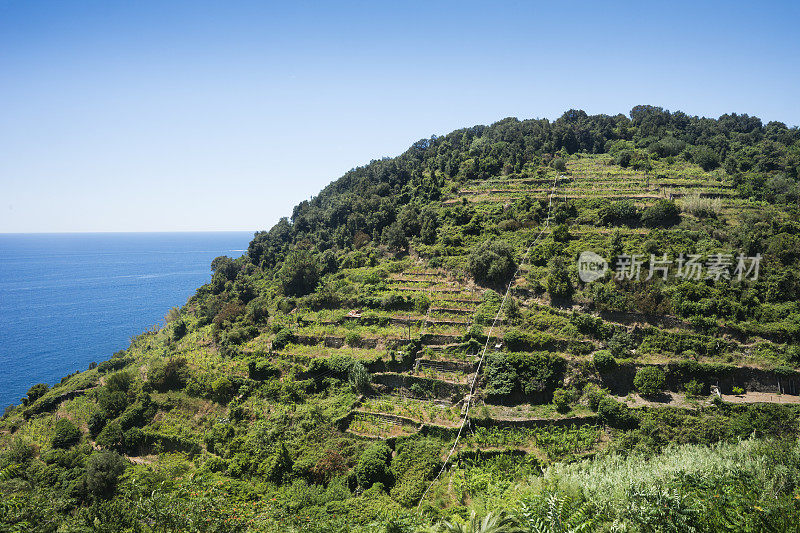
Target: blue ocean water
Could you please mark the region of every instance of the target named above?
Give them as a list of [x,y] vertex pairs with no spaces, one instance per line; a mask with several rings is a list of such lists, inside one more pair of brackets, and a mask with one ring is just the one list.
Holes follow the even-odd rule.
[[163,323],[163,318],[171,307],[183,305],[198,287],[211,280],[210,264],[213,258],[222,255],[237,257],[243,253],[252,237],[251,232],[212,232],[204,233],[4,234],[0,234],[0,412],[5,406],[19,402],[31,385],[41,382],[53,384],[69,373],[86,369],[91,362],[107,360],[116,350],[127,348],[130,338],[157,323]]

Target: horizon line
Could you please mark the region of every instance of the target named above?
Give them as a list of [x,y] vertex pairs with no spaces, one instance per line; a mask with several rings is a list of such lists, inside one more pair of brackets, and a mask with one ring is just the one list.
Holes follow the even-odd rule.
[[151,234],[158,233],[162,234],[171,233],[255,233],[263,230],[127,230],[117,231],[114,230],[110,231],[42,231],[20,232],[0,232],[0,236],[23,235],[77,235],[82,234],[86,235],[91,234]]

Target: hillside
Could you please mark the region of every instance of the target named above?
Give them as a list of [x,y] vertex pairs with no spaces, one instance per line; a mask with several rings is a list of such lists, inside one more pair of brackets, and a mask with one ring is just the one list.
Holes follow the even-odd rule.
[[[800,130],[746,115],[699,118],[638,105],[626,116],[591,115],[571,109],[556,121],[507,119],[416,142],[405,154],[352,169],[267,231],[257,232],[243,258],[215,258],[212,278],[180,309],[170,310],[165,327],[134,337],[129,348],[52,386],[34,385],[21,405],[8,408],[0,423],[0,531],[408,531],[468,522],[472,512],[500,523],[498,531],[563,531],[534,525],[554,518],[600,531],[781,531],[800,520],[800,449],[797,444],[800,401]],[[607,270],[588,272],[578,258],[589,250],[606,261]]]

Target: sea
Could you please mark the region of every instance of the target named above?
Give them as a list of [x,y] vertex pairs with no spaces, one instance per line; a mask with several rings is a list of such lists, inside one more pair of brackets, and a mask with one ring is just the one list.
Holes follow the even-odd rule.
[[169,308],[183,305],[196,289],[211,279],[210,262],[219,255],[237,257],[245,253],[253,232],[187,232],[180,233],[0,234],[0,414],[6,406],[19,403],[29,387],[37,383],[55,384],[70,373],[88,368],[90,363],[108,360],[114,352],[127,348],[132,337],[155,325],[162,325]]

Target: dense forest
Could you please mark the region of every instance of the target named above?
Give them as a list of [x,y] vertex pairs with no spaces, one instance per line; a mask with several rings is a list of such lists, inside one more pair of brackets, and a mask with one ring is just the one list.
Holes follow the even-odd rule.
[[[419,141],[401,155],[354,168],[253,239],[243,257],[214,259],[211,280],[160,325],[133,338],[130,347],[52,386],[36,384],[0,420],[0,531],[387,531],[529,532],[594,531],[792,531],[800,521],[800,129],[742,114],[705,118],[639,105],[627,115],[592,115],[572,109],[554,121],[506,119]],[[578,267],[585,250],[604,258],[609,268],[588,281]]]

